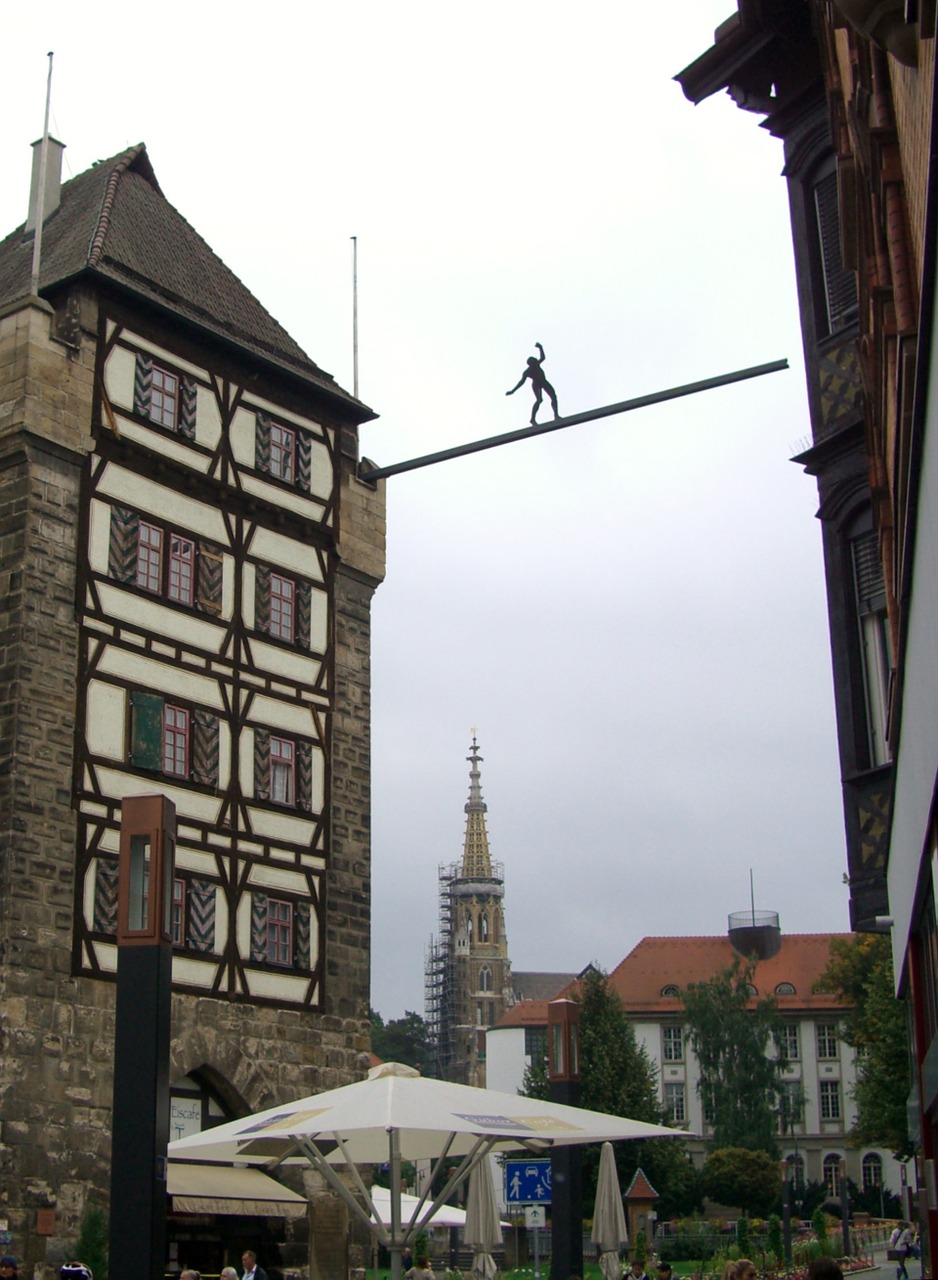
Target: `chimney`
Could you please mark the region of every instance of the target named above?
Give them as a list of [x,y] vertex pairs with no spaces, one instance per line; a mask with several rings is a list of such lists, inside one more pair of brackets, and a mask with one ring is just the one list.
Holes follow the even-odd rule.
[[47,154],[44,179],[42,173],[42,139],[33,143],[33,162],[28,215],[25,227],[25,233],[35,232],[40,205],[40,187],[42,186],[41,212],[43,224],[60,203],[62,155],[66,146],[49,135],[47,142]]

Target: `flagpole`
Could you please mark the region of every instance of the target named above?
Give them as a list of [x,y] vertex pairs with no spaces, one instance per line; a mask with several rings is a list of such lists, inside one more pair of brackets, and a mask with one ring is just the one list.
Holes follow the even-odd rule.
[[43,132],[41,143],[38,188],[36,195],[36,217],[30,281],[30,295],[38,295],[41,254],[46,182],[47,174],[51,86],[54,52],[50,51],[47,55],[49,61]]

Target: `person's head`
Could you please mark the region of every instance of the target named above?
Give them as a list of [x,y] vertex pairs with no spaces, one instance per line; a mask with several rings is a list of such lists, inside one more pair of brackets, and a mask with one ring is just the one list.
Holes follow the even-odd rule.
[[17,1275],[18,1271],[16,1259],[11,1254],[0,1256],[0,1276],[5,1280],[9,1280]]
[[672,1273],[672,1268],[670,1263],[662,1259],[657,1265],[657,1271],[659,1280],[670,1280]]
[[740,1259],[736,1264],[734,1275],[734,1280],[756,1280],[757,1270],[754,1263],[747,1259]]
[[826,1257],[820,1257],[809,1262],[807,1273],[810,1280],[843,1280],[843,1274],[841,1268],[834,1259]]
[[255,1252],[251,1250],[245,1250],[242,1256],[242,1263],[245,1271],[250,1271],[256,1266],[257,1256]]
[[429,1265],[429,1257],[425,1254],[420,1254],[417,1256],[416,1263],[417,1267],[421,1269],[427,1269]]
[[76,1261],[63,1264],[59,1273],[61,1280],[93,1280],[93,1274],[91,1268],[80,1262]]
[[200,1272],[195,1269],[186,1269],[180,1273],[179,1280],[201,1280]]
[[633,1258],[631,1262],[631,1271],[634,1276],[641,1276],[644,1272],[644,1262],[639,1258]]
[[238,1280],[238,1274],[235,1268],[227,1265],[220,1273],[220,1277],[219,1280]]

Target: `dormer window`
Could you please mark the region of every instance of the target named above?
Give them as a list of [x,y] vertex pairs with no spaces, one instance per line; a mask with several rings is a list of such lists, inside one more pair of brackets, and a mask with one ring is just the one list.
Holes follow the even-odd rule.
[[661,989],[661,996],[664,998],[672,998],[679,997],[680,993],[679,987],[673,984],[668,984]]

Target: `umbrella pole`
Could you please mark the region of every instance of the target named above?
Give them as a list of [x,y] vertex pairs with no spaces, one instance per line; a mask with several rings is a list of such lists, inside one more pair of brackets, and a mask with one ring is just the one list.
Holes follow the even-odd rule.
[[401,1169],[400,1136],[398,1130],[392,1128],[389,1132],[389,1145],[391,1236],[390,1243],[391,1280],[401,1280],[402,1274],[401,1213]]

